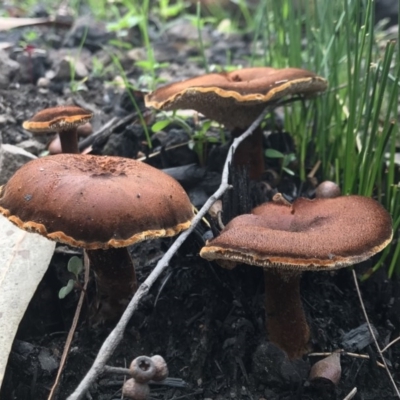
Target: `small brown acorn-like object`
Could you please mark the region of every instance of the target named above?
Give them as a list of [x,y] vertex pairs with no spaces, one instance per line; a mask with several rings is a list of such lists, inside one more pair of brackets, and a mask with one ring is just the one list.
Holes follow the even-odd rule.
[[341,375],[340,352],[333,352],[332,354],[325,358],[317,362],[312,366],[309,377],[310,382],[315,385],[320,386],[325,385],[323,386],[330,385],[337,386],[340,380]]
[[316,189],[315,196],[317,198],[335,198],[340,196],[341,194],[341,190],[339,186],[334,182],[330,181],[324,181],[320,183]]
[[141,383],[147,383],[151,380],[153,380],[155,375],[156,375],[157,371],[154,361],[150,357],[146,356],[139,356],[134,359],[131,363],[129,368],[131,376],[133,377],[136,382]]
[[147,384],[137,382],[135,379],[131,378],[126,381],[123,386],[122,390],[123,396],[133,400],[146,400],[149,398],[150,390],[149,385]]
[[157,382],[165,380],[168,376],[169,372],[167,364],[163,357],[159,355],[156,355],[152,357],[151,358],[155,366],[156,372],[152,379],[152,380]]

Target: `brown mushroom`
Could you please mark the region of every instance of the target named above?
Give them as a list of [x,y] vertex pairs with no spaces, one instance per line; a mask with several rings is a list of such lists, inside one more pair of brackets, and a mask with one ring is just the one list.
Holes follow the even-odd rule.
[[286,352],[290,358],[297,358],[307,352],[310,332],[301,303],[299,282],[302,271],[328,271],[352,265],[367,259],[387,246],[392,238],[392,222],[389,213],[377,202],[371,198],[354,195],[311,200],[299,197],[292,205],[281,201],[272,201],[253,209],[252,213],[239,216],[230,221],[220,235],[207,243],[200,253],[203,258],[216,261],[225,268],[232,268],[241,263],[263,267],[265,279],[265,300],[267,331],[270,340]]
[[[135,160],[115,157],[69,154],[61,154],[33,160],[20,168],[4,186],[0,188],[0,213],[22,229],[35,232],[53,240],[86,249],[97,280],[97,285],[106,319],[112,319],[120,312],[136,289],[136,279],[131,257],[126,247],[130,245],[144,240],[175,235],[189,227],[193,216],[193,210],[190,201],[182,187],[172,178],[157,169]],[[110,308],[110,317],[107,318],[107,307]]]
[[57,106],[59,107],[48,108],[40,111],[31,118],[23,123],[23,128],[37,135],[40,134],[45,134],[54,132],[58,133],[61,141],[62,153],[79,153],[78,146],[78,140],[77,131],[78,127],[90,121],[93,116],[92,112],[77,106]]
[[[247,129],[264,109],[269,104],[273,105],[286,96],[294,95],[305,96],[314,95],[326,90],[328,81],[307,70],[292,68],[278,69],[266,67],[259,68],[248,68],[227,73],[213,73],[170,84],[159,88],[145,97],[146,106],[162,110],[193,109],[222,124],[232,131],[232,136],[237,137]],[[250,179],[259,179],[264,171],[264,157],[262,144],[263,134],[259,126],[253,134],[242,143],[235,153],[233,163],[237,166],[248,166]]]

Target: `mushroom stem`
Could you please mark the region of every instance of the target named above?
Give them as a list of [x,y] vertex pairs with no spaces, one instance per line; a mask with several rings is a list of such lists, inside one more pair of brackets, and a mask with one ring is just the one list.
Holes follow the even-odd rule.
[[69,130],[59,131],[58,133],[60,138],[62,153],[78,154],[79,153],[78,144],[78,137],[77,128],[73,128]]
[[[249,178],[252,180],[260,180],[264,171],[263,137],[263,133],[261,128],[259,125],[252,134],[245,139],[237,148],[233,157],[233,166],[245,166],[248,168]],[[236,138],[244,132],[244,129],[235,128],[232,132],[232,137]]]
[[96,277],[96,281],[98,297],[102,308],[102,314],[108,319],[119,317],[128,302],[137,289],[137,281],[133,261],[127,248],[122,246],[121,248],[112,248],[105,250],[100,249],[96,250],[87,250],[87,254],[89,258],[91,267]]
[[272,268],[264,268],[266,324],[269,340],[287,353],[288,357],[291,359],[299,358],[308,352],[308,344],[310,337],[310,333],[302,305],[300,294],[300,283],[301,273],[290,271],[280,272]]

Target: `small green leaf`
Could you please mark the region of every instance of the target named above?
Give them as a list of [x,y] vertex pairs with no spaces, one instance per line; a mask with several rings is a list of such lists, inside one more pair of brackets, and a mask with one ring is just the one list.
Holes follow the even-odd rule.
[[167,120],[162,120],[158,121],[152,125],[151,130],[154,132],[158,132],[162,130],[168,126],[171,122],[171,120],[165,119]]
[[295,174],[293,171],[288,168],[284,167],[282,169],[288,174],[292,176],[296,175]]
[[83,269],[83,264],[81,258],[77,257],[78,256],[74,256],[69,259],[67,268],[69,272],[73,273],[76,276],[78,276]]
[[153,70],[155,67],[155,63],[149,60],[140,60],[135,62],[135,66],[138,66],[143,69],[148,70]]
[[265,152],[265,156],[269,158],[284,158],[284,154],[277,150],[269,148]]
[[202,126],[201,131],[206,132],[208,131],[212,123],[212,121],[210,120],[206,121],[205,121]]
[[59,299],[64,299],[73,289],[75,285],[75,281],[72,279],[70,279],[67,284],[67,285],[61,288],[58,295]]
[[292,153],[288,153],[290,154],[285,155],[285,159],[286,159],[288,163],[290,163],[296,160],[296,154]]
[[283,161],[283,167],[287,167],[291,163],[296,160],[296,155],[294,153],[290,153],[290,154],[285,155]]

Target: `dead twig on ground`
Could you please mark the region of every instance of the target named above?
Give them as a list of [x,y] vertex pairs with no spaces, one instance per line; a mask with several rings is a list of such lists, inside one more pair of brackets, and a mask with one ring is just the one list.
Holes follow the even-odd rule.
[[86,148],[93,144],[97,138],[102,137],[102,139],[105,139],[111,135],[114,131],[122,126],[126,125],[138,118],[138,112],[133,112],[128,115],[124,117],[114,117],[106,123],[97,131],[93,133],[86,138],[80,141],[78,145],[79,151],[83,151]]
[[[360,354],[356,353],[348,352],[344,350],[340,350],[340,354],[343,355],[352,357],[357,358],[370,360],[370,356],[365,354]],[[310,353],[306,355],[309,357],[315,357],[313,356],[321,357],[325,357],[329,356],[333,354],[333,352],[316,352],[314,353]],[[382,368],[385,368],[384,364],[383,364],[378,361],[376,361],[376,365]]]
[[[185,388],[189,386],[184,380],[179,378],[167,377],[167,378],[161,381],[155,381],[151,380],[150,379],[149,384],[156,385],[173,387],[180,388]],[[107,366],[107,364],[104,368],[104,373],[111,374],[120,375],[128,377],[132,377],[131,371],[127,368]]]
[[373,330],[368,317],[363,301],[359,287],[356,274],[354,268],[352,272],[353,274],[353,278],[361,306],[363,313],[372,337],[378,352],[381,358],[388,375],[391,382],[396,393],[398,398],[400,399],[400,393],[395,382],[384,357],[381,349],[375,335],[374,330]]
[[96,379],[104,370],[106,363],[111,356],[122,339],[126,327],[134,312],[137,308],[140,301],[149,291],[151,287],[161,274],[167,267],[170,260],[206,213],[214,202],[219,199],[230,186],[228,182],[229,174],[229,165],[231,164],[234,152],[242,141],[252,134],[260,124],[264,118],[277,104],[265,108],[263,112],[244,133],[234,140],[232,144],[224,165],[220,187],[207,201],[199,211],[193,220],[190,228],[179,235],[173,244],[160,260],[154,269],[143,283],[139,287],[116,326],[104,342],[92,366],[76,389],[66,400],[81,400],[85,394]]
[[355,386],[352,390],[343,400],[350,400],[354,398],[354,397],[357,393],[357,389]]
[[382,353],[383,353],[388,349],[394,344],[400,340],[400,336],[398,337],[397,338],[393,340],[389,343],[382,349]]

